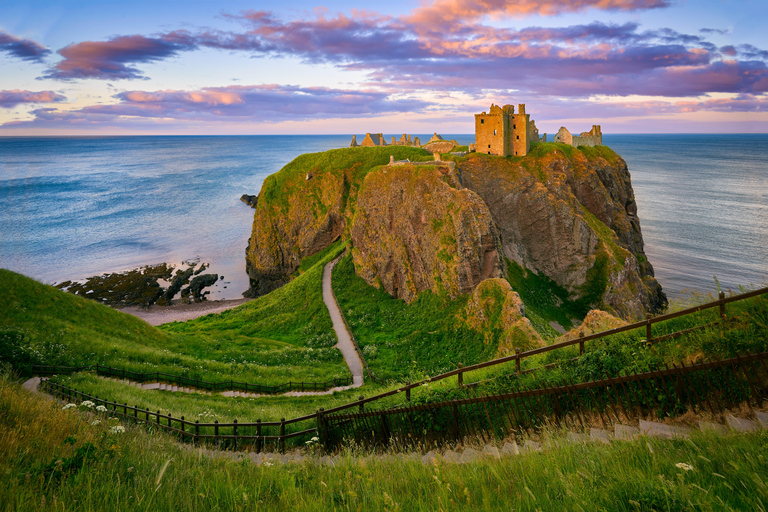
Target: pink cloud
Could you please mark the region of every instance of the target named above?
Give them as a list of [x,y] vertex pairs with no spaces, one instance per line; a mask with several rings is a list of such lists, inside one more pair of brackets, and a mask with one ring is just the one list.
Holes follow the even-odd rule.
[[298,121],[329,118],[355,118],[363,116],[377,116],[424,110],[433,104],[417,99],[393,98],[387,93],[374,91],[288,86],[269,84],[260,85],[207,88],[195,91],[166,90],[162,91],[128,91],[117,94],[118,103],[110,105],[92,105],[80,109],[64,111],[50,108],[39,109],[32,112],[35,118],[29,121],[16,121],[5,123],[4,128],[84,126],[95,126],[120,122],[125,119],[173,119],[187,121],[238,121],[256,123],[271,123],[289,120]]
[[52,91],[40,91],[36,92],[16,89],[17,90],[0,90],[0,108],[12,108],[20,104],[28,104],[49,103],[66,101],[66,97]]
[[585,11],[589,9],[631,11],[661,8],[669,6],[671,2],[664,0],[574,0],[568,1],[552,0],[436,0],[431,3],[426,3],[417,9],[407,18],[409,22],[434,29],[449,27],[451,23],[468,20],[472,21],[486,16],[494,18],[503,17],[511,17],[520,18],[534,15],[547,16]]

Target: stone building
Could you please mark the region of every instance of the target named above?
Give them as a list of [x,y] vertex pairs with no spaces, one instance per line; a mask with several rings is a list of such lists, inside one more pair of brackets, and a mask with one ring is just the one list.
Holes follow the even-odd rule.
[[[367,147],[388,146],[382,133],[366,133],[362,142],[358,144],[356,139],[356,135],[353,135],[350,147]],[[420,141],[418,137],[416,137],[412,140],[410,135],[403,134],[399,141],[396,141],[395,137],[392,137],[391,141],[391,145],[396,146],[409,146],[420,147]]]
[[565,127],[561,127],[555,136],[552,142],[565,143],[575,147],[582,146],[591,146],[602,145],[602,133],[600,125],[593,125],[591,130],[588,132],[583,132],[576,136],[572,135]]
[[539,141],[539,135],[535,123],[525,111],[525,104],[519,104],[517,114],[513,105],[506,105],[502,107],[492,104],[488,113],[475,114],[475,151],[493,155],[504,156],[524,156],[530,151],[530,143]]

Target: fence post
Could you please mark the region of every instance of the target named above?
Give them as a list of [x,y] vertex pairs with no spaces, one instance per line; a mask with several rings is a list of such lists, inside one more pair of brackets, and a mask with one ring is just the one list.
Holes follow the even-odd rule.
[[646,318],[647,322],[646,327],[646,341],[648,344],[652,343],[652,326],[651,321],[652,315],[650,314],[646,314]]
[[157,413],[156,418],[156,422],[159,427],[160,423],[160,410],[158,410]]
[[458,377],[458,385],[459,387],[463,387],[463,373],[461,370],[463,367],[462,363],[458,363],[458,365],[459,371],[457,375]]
[[[409,401],[411,400],[411,391],[410,387],[407,387],[406,392],[406,400]],[[410,381],[406,381],[406,386],[410,386]]]
[[360,402],[359,407],[359,411],[360,413],[364,412],[364,402],[363,404],[364,396],[362,395],[358,397]]
[[219,436],[219,424],[218,420],[215,420],[214,431],[214,440],[216,445],[218,446],[219,442],[218,438]]
[[521,352],[519,347],[517,347],[515,348],[516,358],[516,369],[517,373],[520,373],[520,352]]
[[[184,420],[185,422],[185,418],[182,414],[181,419],[180,425],[181,427],[181,431],[184,432],[185,432],[185,427]],[[184,437],[185,436],[182,436],[182,440]]]
[[172,419],[171,421],[172,415],[170,411],[168,414],[168,427],[170,428],[172,427],[171,423]]
[[235,418],[233,421],[233,437],[234,435],[233,444],[234,442],[233,448],[236,452],[237,448],[237,421]]
[[261,438],[262,432],[261,419],[257,419],[256,422],[256,432],[257,436],[256,443],[256,452],[259,453],[261,452],[262,443],[262,439]]
[[196,444],[198,443],[199,429],[199,420],[196,420],[195,423],[195,434],[193,442]]
[[584,354],[585,348],[585,343],[583,339],[584,338],[584,334],[585,333],[581,332],[579,334],[580,339],[579,346],[579,354],[582,355]]
[[279,445],[279,449],[280,453],[284,453],[285,445],[285,418],[281,418],[280,432]]
[[[725,319],[726,318],[725,311],[725,305],[726,304],[722,303],[719,306],[719,312],[721,319]],[[725,294],[722,290],[719,293],[719,300],[722,300],[721,301],[725,299]]]
[[318,437],[320,437],[320,441],[327,450],[328,447],[327,443],[328,441],[326,434],[325,436],[324,427],[324,408],[319,408],[316,415],[316,421],[317,427]]

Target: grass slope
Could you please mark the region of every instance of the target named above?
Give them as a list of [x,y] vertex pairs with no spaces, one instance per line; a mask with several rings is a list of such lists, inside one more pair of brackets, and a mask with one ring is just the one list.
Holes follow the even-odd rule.
[[459,363],[466,365],[493,358],[498,346],[484,343],[483,334],[460,325],[455,317],[462,312],[468,299],[467,294],[455,300],[429,292],[424,292],[411,304],[392,297],[384,291],[371,286],[355,274],[351,256],[347,255],[335,267],[333,277],[333,287],[341,308],[371,368],[378,378],[386,380],[416,380],[425,375],[433,375],[455,369]]
[[[344,248],[337,244],[311,268],[280,290],[223,313],[210,315],[185,323],[172,323],[157,329],[136,318],[89,300],[69,294],[7,270],[0,270],[0,276],[6,284],[6,295],[9,306],[0,311],[0,342],[5,347],[15,347],[15,366],[22,371],[31,364],[81,365],[102,364],[143,372],[163,372],[201,378],[211,381],[245,380],[254,383],[277,384],[290,380],[313,382],[348,376],[349,372],[339,351],[333,347],[336,342],[327,310],[322,301],[321,281],[323,265]],[[7,350],[0,360],[11,359]]]
[[91,415],[74,410],[63,411],[57,403],[29,393],[0,375],[0,509],[5,511],[50,510],[95,511],[154,510],[158,511],[263,510],[321,511],[334,510],[430,511],[437,510],[495,511],[499,510],[650,511],[654,510],[677,511],[765,510],[768,503],[768,431],[725,437],[697,434],[688,441],[671,441],[645,438],[608,445],[589,444],[567,445],[539,453],[461,464],[424,465],[419,461],[387,457],[361,459],[354,451],[347,450],[333,467],[310,462],[292,465],[255,465],[247,458],[212,458],[192,448],[174,443],[170,437],[128,425],[123,433],[111,432],[111,421]]

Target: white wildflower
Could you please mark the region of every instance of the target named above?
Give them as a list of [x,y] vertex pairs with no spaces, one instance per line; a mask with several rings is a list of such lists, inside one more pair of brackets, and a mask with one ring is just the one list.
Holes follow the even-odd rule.
[[125,428],[124,427],[120,425],[117,425],[110,428],[110,432],[116,434],[123,433],[125,432]]
[[267,460],[268,461],[264,461],[263,464],[264,466],[269,467],[273,466],[273,463]]
[[76,404],[72,403],[68,403],[62,407],[62,410],[66,410],[77,407]]
[[91,425],[94,426],[101,424],[101,421],[99,420],[93,420],[95,421],[91,422]]
[[81,403],[82,406],[89,408],[93,408],[95,407],[95,403],[89,400],[86,400]]
[[686,463],[682,462],[675,464],[676,467],[684,470],[685,471],[691,471],[695,469],[690,465]]
[[96,411],[101,412],[106,412],[107,410],[106,406],[100,405],[96,407]]

